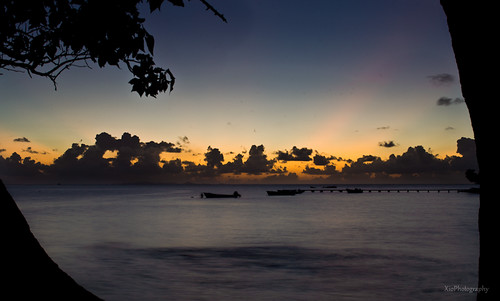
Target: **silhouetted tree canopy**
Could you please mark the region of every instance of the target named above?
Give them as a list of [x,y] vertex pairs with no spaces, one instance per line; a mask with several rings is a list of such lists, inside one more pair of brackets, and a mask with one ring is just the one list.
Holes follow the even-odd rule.
[[[160,10],[163,0],[0,0],[0,69],[18,72],[23,72],[49,78],[56,86],[56,80],[63,71],[75,66],[88,67],[90,62],[97,63],[99,67],[118,66],[122,62],[134,76],[129,82],[132,86],[132,90],[142,95],[155,97],[158,93],[173,89],[175,78],[170,70],[156,66],[153,59],[155,39],[143,26],[145,19],[140,16],[139,10],[140,4],[146,1],[150,11]],[[200,0],[206,7],[225,22],[226,18],[205,0]],[[175,6],[184,6],[184,0],[166,0]]]
[[480,184],[480,176],[476,171],[472,169],[468,169],[465,174],[467,179],[471,182],[476,184]]

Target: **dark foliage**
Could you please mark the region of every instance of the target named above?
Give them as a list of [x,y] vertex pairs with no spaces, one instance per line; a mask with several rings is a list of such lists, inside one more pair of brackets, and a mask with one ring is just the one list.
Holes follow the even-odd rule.
[[476,171],[472,169],[468,169],[465,174],[467,179],[471,182],[476,184],[480,184],[480,176]]
[[[122,62],[134,76],[129,82],[132,86],[132,90],[142,95],[155,97],[158,93],[173,89],[175,78],[169,69],[164,69],[155,65],[153,58],[155,40],[143,26],[145,19],[140,17],[139,7],[143,0],[0,0],[0,69],[37,75],[49,78],[56,86],[56,79],[63,71],[73,67],[89,67],[89,62],[97,63],[100,68],[110,65],[118,67]],[[146,0],[151,12],[159,9],[165,0]],[[224,16],[219,13],[206,1],[199,0],[211,11],[224,21]],[[167,0],[173,5],[184,6],[184,0]]]

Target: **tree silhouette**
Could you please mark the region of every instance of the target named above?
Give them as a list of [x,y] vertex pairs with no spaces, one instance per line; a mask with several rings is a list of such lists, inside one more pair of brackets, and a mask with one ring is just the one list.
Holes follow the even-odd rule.
[[[143,26],[145,19],[140,17],[139,7],[143,0],[10,0],[2,0],[0,8],[0,68],[9,71],[27,72],[30,76],[36,75],[48,78],[56,85],[56,80],[62,72],[72,67],[89,67],[90,62],[97,63],[99,67],[125,65],[134,77],[129,82],[132,86],[132,90],[142,95],[155,97],[159,92],[172,91],[176,79],[170,70],[156,66],[153,59],[155,39]],[[147,0],[150,12],[159,10],[164,0]],[[199,0],[211,11],[225,22],[225,17],[205,0]],[[184,6],[184,0],[166,0],[175,6]]]
[[479,174],[476,173],[475,170],[471,169],[467,169],[465,175],[467,179],[471,182],[476,184],[480,184],[480,178]]
[[[487,149],[494,149],[496,144],[490,133],[486,132],[484,112],[488,106],[488,102],[496,95],[496,76],[492,76],[487,71],[498,59],[498,55],[493,47],[496,37],[495,32],[498,24],[494,24],[496,8],[493,4],[485,1],[475,2],[468,0],[441,0],[441,4],[447,16],[447,20],[460,78],[462,92],[469,111],[472,127],[474,132],[476,147],[476,152],[479,168],[479,174],[490,175],[494,173],[494,165],[487,161]],[[478,219],[480,242],[479,275],[478,286],[488,288],[488,293],[478,294],[478,300],[500,300],[498,288],[497,274],[499,270],[498,258],[500,253],[497,230],[499,225],[492,183],[484,177],[481,186],[479,215]]]

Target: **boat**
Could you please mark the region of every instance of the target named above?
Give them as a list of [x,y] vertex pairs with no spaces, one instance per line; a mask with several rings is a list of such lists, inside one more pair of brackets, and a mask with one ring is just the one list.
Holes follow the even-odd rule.
[[305,191],[303,190],[298,189],[295,189],[291,190],[283,190],[267,191],[268,196],[281,196],[285,195],[286,196],[290,196],[303,193]]
[[236,191],[232,194],[223,194],[204,192],[202,193],[202,197],[205,196],[205,198],[238,198],[242,196]]
[[346,189],[347,193],[362,193],[363,191],[362,189],[356,188],[354,189]]

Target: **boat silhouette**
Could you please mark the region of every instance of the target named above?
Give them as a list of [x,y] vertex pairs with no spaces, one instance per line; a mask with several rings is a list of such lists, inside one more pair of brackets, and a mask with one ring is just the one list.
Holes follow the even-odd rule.
[[202,197],[204,194],[205,198],[238,198],[242,196],[236,191],[235,190],[233,194],[221,194],[215,193],[203,192]]
[[304,190],[296,189],[292,189],[294,190],[283,190],[267,191],[268,196],[273,196],[286,195],[288,196],[293,195],[300,194],[304,192]]

